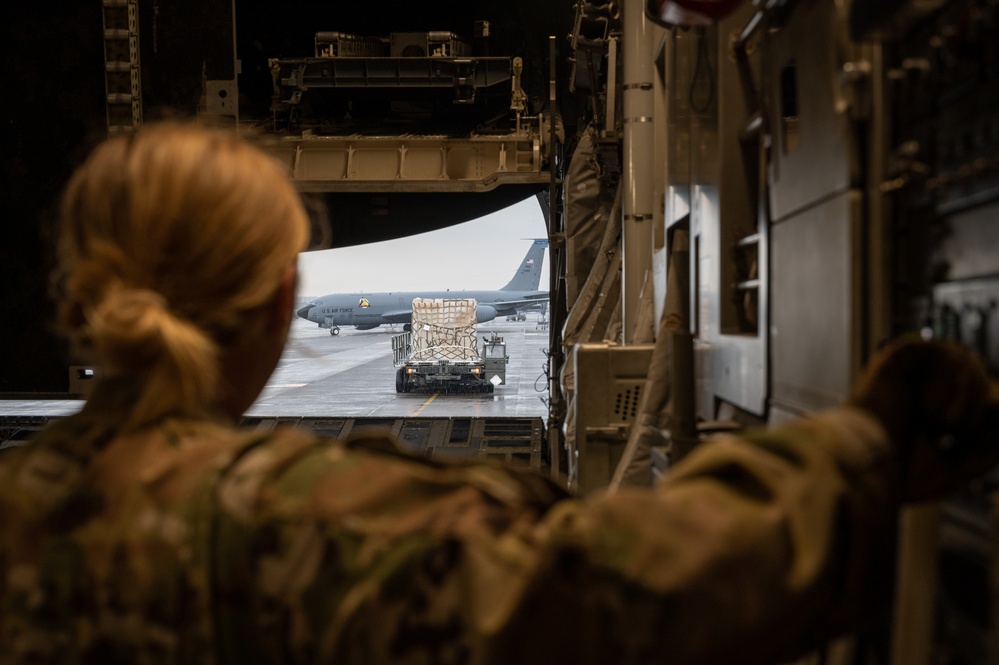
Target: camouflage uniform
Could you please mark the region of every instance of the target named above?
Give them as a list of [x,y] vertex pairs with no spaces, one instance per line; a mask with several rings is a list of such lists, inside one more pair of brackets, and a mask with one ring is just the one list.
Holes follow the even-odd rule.
[[856,622],[886,574],[895,505],[894,460],[880,426],[859,411],[842,410],[767,433],[725,438],[700,448],[654,491],[631,490],[589,500],[572,500],[538,477],[483,464],[442,464],[400,455],[387,440],[318,441],[292,429],[262,435],[234,430],[222,421],[169,419],[133,435],[115,430],[131,399],[123,386],[104,386],[78,415],[58,420],[25,448],[0,456],[0,663],[545,663],[759,663],[786,656]]

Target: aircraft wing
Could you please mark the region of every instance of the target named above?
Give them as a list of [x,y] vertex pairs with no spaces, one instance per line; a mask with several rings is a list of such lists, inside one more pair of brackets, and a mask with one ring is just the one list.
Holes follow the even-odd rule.
[[504,310],[520,306],[527,305],[536,304],[547,301],[549,297],[547,293],[546,295],[522,299],[491,302],[484,302],[480,304],[493,307],[499,310]]
[[382,318],[391,323],[409,323],[411,319],[412,313],[412,309],[408,309],[404,310],[398,310],[388,311],[381,314]]

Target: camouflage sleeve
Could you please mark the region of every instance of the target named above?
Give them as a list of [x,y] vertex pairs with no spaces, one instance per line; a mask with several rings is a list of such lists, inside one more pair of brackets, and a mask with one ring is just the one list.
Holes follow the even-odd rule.
[[263,446],[246,456],[220,486],[221,515],[216,534],[223,660],[246,656],[247,635],[257,635],[271,656],[305,662],[398,663],[596,663],[615,662],[752,663],[796,653],[857,619],[850,617],[886,569],[895,505],[892,459],[879,426],[858,411],[843,410],[767,433],[725,438],[701,447],[655,491],[630,491],[584,500],[566,498],[528,476],[488,466],[444,466],[342,445],[282,450]]
[[647,662],[667,654],[671,663],[782,662],[849,628],[856,628],[882,609],[890,588],[897,503],[896,461],[880,425],[858,410],[842,409],[772,431],[721,437],[697,450],[654,492],[628,491],[584,503],[558,505],[549,516],[544,579],[539,577],[533,601],[547,608],[521,620],[520,627],[554,614],[558,605],[575,609],[576,635],[564,634],[558,641],[576,651],[580,662],[605,662],[615,654],[625,662]]

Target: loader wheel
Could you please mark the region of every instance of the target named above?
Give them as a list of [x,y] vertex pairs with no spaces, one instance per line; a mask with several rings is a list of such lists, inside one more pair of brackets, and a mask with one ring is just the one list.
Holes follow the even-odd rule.
[[404,368],[398,368],[396,376],[396,392],[399,393],[407,392],[407,378],[404,372]]

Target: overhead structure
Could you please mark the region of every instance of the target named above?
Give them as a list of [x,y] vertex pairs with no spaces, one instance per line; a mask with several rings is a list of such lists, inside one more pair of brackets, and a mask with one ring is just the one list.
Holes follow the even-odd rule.
[[326,30],[315,34],[315,53],[312,57],[270,59],[275,93],[268,128],[271,151],[288,163],[293,179],[303,192],[485,192],[506,184],[545,186],[550,180],[548,165],[550,115],[530,114],[521,82],[522,58],[474,55],[472,45],[453,32],[393,33],[385,37],[360,36]]
[[518,134],[480,134],[464,138],[440,136],[357,136],[343,137],[306,134],[287,138],[270,144],[271,151],[288,164],[292,178],[303,192],[486,192],[504,184],[545,185],[549,176],[541,158],[542,142],[538,131],[525,131]]

